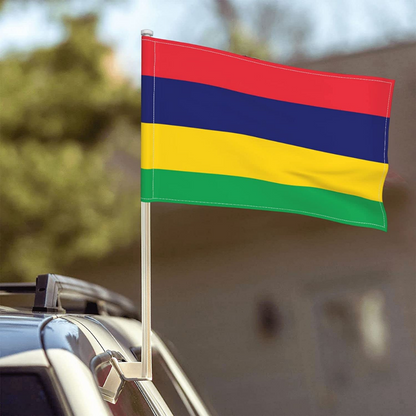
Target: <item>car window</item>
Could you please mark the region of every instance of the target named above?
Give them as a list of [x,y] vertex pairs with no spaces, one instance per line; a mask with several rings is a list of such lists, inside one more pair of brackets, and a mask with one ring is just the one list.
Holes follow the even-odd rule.
[[[158,350],[154,349],[152,351],[152,381],[155,386],[174,415],[195,416],[198,414],[192,405],[187,396],[167,365],[163,357]],[[141,347],[133,347],[131,350],[138,361],[141,360]]]
[[171,410],[174,415],[184,415],[195,416],[196,413],[189,401],[183,390],[171,372],[165,361],[159,352],[153,349],[153,361],[152,365],[153,369],[153,377],[152,381]]
[[[155,416],[135,382],[121,382],[120,391],[115,400],[115,403],[106,402],[111,412],[115,416]],[[103,386],[111,367],[110,363],[102,366],[97,370],[96,375],[97,381],[100,387]]]
[[137,386],[134,382],[126,382],[115,404],[107,402],[110,410],[114,416],[131,416],[135,415],[146,416],[154,416],[154,414],[147,403],[142,394],[139,390]]
[[0,414],[3,416],[12,416],[29,414],[32,416],[54,416],[63,414],[63,413],[52,393],[46,386],[40,374],[28,372],[0,372]]

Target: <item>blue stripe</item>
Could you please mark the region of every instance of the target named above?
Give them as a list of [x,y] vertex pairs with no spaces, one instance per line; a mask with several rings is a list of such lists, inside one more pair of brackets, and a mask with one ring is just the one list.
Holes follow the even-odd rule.
[[[387,163],[387,148],[389,119],[377,116],[311,106],[274,100],[250,95],[221,88],[192,82],[146,76],[142,76],[142,122],[182,126],[237,133],[330,153],[383,163]],[[153,121],[153,97],[155,93],[155,112]]]

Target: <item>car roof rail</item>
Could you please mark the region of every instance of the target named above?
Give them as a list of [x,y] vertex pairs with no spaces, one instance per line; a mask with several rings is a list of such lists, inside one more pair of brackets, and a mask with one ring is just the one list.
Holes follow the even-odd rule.
[[89,314],[108,315],[114,315],[138,319],[137,309],[131,300],[115,292],[109,290],[99,285],[87,282],[74,278],[53,274],[42,274],[37,277],[36,284],[32,283],[4,283],[0,284],[0,293],[7,294],[35,294],[33,312],[66,313],[65,309],[61,307],[60,297],[72,297],[78,300],[85,300],[86,302],[83,313]]
[[17,283],[0,283],[0,293],[1,295],[24,294],[34,294],[35,292],[36,286],[33,282],[27,283],[23,283],[19,282]]

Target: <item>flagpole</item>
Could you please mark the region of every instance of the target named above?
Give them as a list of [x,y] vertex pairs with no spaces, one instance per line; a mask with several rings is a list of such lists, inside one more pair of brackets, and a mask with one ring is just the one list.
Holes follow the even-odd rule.
[[141,288],[141,301],[142,338],[141,359],[142,361],[142,377],[146,379],[152,379],[152,373],[151,328],[151,230],[150,226],[151,214],[151,210],[150,203],[141,202],[141,260],[142,264],[141,269],[141,279],[142,283]]
[[[152,380],[152,357],[151,334],[151,207],[150,203],[141,202],[141,288],[141,304],[142,336],[141,361],[142,361],[142,377],[145,379]],[[146,29],[141,31],[141,36],[153,36],[153,31]]]

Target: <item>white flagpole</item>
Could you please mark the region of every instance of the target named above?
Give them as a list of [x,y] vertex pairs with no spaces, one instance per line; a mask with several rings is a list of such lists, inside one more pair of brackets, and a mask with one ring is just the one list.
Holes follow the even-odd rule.
[[141,260],[142,264],[141,269],[141,292],[142,290],[141,301],[142,338],[141,359],[142,361],[142,378],[152,380],[152,358],[151,335],[151,221],[151,210],[150,203],[141,202]]
[[[142,364],[142,377],[145,379],[152,380],[152,357],[151,334],[151,208],[150,203],[141,202],[141,283],[141,302],[142,338],[141,358]],[[141,31],[141,36],[153,36],[153,31],[145,29]]]
[[[152,357],[151,334],[151,207],[150,203],[141,202],[141,310],[142,332],[141,362],[126,362],[118,361],[117,357],[112,356],[112,352],[109,350],[113,367],[112,371],[116,371],[125,381],[152,380]],[[153,36],[153,31],[145,29],[141,31],[141,36]]]

